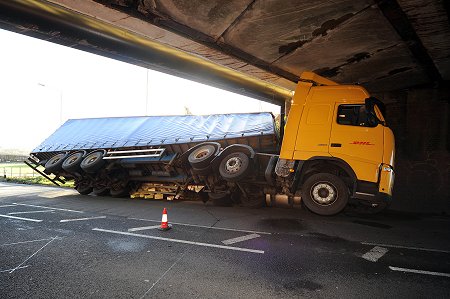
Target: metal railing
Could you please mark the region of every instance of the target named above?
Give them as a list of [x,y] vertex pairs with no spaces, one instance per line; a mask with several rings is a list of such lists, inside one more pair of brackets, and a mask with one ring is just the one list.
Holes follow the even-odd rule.
[[10,166],[0,166],[0,176],[3,178],[31,178],[38,177],[42,176],[39,173],[32,169],[24,165],[24,167]]

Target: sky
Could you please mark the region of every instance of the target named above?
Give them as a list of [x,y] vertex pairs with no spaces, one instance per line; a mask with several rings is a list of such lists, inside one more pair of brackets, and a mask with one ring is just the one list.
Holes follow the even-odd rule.
[[279,107],[274,105],[198,83],[89,53],[0,29],[0,149],[17,149],[31,151],[68,119],[102,117],[157,115],[176,115],[185,114],[186,107],[194,114],[211,114],[266,111],[279,114]]

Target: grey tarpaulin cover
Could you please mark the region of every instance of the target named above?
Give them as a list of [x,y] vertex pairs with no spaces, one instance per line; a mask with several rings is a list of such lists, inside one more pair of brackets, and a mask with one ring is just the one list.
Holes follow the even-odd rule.
[[275,134],[273,118],[272,113],[241,113],[237,114],[209,115],[199,116],[195,115],[173,116],[120,117],[108,118],[72,119],[67,121],[42,143],[34,149],[33,153],[71,150],[78,149],[111,148],[184,143],[202,141]]

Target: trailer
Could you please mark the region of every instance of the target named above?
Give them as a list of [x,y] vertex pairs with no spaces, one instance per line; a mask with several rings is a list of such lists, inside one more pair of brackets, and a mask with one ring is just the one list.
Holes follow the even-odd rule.
[[[218,170],[219,160],[229,153],[239,150],[245,152],[253,162],[246,165],[222,165],[229,173],[223,173],[228,181],[238,180],[243,182],[241,193],[246,190],[245,179],[249,180],[251,171],[255,171],[254,165],[264,165],[270,155],[279,152],[279,137],[276,129],[273,115],[269,113],[241,113],[243,114],[162,116],[99,118],[69,120],[31,152],[29,162],[35,169],[39,165],[45,166],[45,175],[53,173],[57,176],[52,181],[74,180],[76,190],[82,194],[88,194],[92,192],[97,195],[111,194],[116,197],[128,196],[131,192],[133,196],[150,197],[152,192],[179,198],[192,196],[193,186],[202,186],[199,197],[205,199],[207,194],[216,204],[227,205],[232,204],[231,197],[232,192],[225,181],[219,183],[217,179],[207,179]],[[146,194],[142,183],[151,182],[153,190]],[[252,175],[252,184],[264,184],[264,181],[257,182],[257,175]],[[233,198],[236,203],[241,201],[236,194]]]
[[[385,108],[382,102],[372,96],[361,86],[341,85],[310,72],[304,72],[301,77],[291,103],[285,126],[283,116],[278,130],[271,113],[252,113],[194,116],[159,116],[104,118],[69,120],[31,152],[27,164],[35,170],[41,165],[46,169],[41,173],[56,183],[69,179],[75,181],[75,189],[82,194],[89,194],[138,197],[199,198],[204,201],[209,200],[218,205],[229,205],[236,203],[247,206],[280,205],[292,206],[301,199],[307,208],[320,215],[331,215],[341,212],[349,203],[361,205],[374,212],[384,209],[391,199],[394,176],[394,137],[385,120]],[[55,178],[51,179],[48,174],[54,174]]]

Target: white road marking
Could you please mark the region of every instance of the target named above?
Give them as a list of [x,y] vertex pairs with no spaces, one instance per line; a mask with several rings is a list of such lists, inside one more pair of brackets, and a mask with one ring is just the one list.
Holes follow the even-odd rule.
[[[0,245],[1,246],[7,246],[20,244],[36,242],[44,241],[48,241],[52,239],[53,238],[47,238],[45,239],[41,239],[26,241],[17,242],[13,243],[9,243]],[[56,237],[54,238],[56,239],[60,239],[62,238]]]
[[128,232],[140,231],[145,230],[153,229],[158,228],[161,226],[159,225],[155,225],[153,226],[139,227],[128,229]]
[[0,205],[0,208],[8,207],[12,207],[16,206],[12,204],[7,204],[5,205]]
[[53,238],[49,241],[43,246],[31,255],[20,264],[14,268],[9,272],[10,274],[17,270],[18,269],[26,262],[39,252],[49,244],[56,239],[58,238],[55,238],[57,237]]
[[117,231],[103,229],[97,228],[95,228],[91,230],[110,233],[130,236],[139,237],[158,240],[193,245],[208,247],[239,251],[255,253],[264,254],[264,251],[245,248],[227,246],[205,243],[198,242],[183,240],[175,239],[159,237],[133,233]]
[[[232,231],[241,232],[252,233],[261,234],[270,235],[273,233],[256,231],[248,230],[244,230],[228,228],[215,227],[199,225],[189,224],[184,223],[170,222],[170,224],[173,224],[185,226],[197,227],[211,229],[219,230]],[[131,217],[127,219],[146,221],[153,222],[161,222],[161,220],[154,220],[138,218],[133,218]]]
[[[165,277],[168,272],[182,259],[188,251],[184,251],[180,257],[162,274],[152,285],[140,298],[141,299],[143,299],[154,287],[161,279]],[[149,282],[147,279],[146,282]]]
[[249,240],[260,237],[260,235],[256,234],[249,234],[251,235],[246,235],[239,237],[234,238],[222,241],[223,244],[228,245],[244,241]]
[[7,215],[4,215],[0,214],[0,217],[15,219],[20,220],[36,222],[42,222],[43,220],[34,219],[28,218],[19,217]]
[[418,247],[413,247],[397,245],[384,244],[380,244],[367,242],[361,242],[361,244],[366,245],[370,245],[384,247],[393,248],[408,249],[422,251],[438,252],[445,253],[450,253],[450,251],[447,250],[433,249]]
[[406,272],[411,273],[422,274],[429,275],[446,277],[450,277],[450,273],[445,273],[428,271],[412,269],[389,266],[390,269],[394,271]]
[[1,269],[0,273],[6,272],[9,272],[15,269],[15,270],[22,269],[29,267],[31,265],[27,265],[25,266],[17,267],[12,269],[2,270]]
[[382,257],[382,256],[388,252],[388,249],[383,247],[375,246],[369,251],[365,253],[362,257],[362,258],[372,262],[378,262],[376,261]]
[[107,217],[105,216],[98,216],[96,217],[79,218],[73,219],[66,219],[60,220],[60,222],[64,222],[81,221],[97,219],[103,219]]
[[7,214],[10,215],[23,214],[38,213],[42,213],[49,212],[51,213],[55,211],[49,210],[39,210],[37,211],[32,211],[16,212],[11,212]]
[[79,213],[85,213],[82,211],[72,210],[68,209],[58,208],[43,206],[38,205],[34,205],[18,203],[13,203],[13,204],[17,205],[33,207],[43,208],[55,210],[70,212]]

